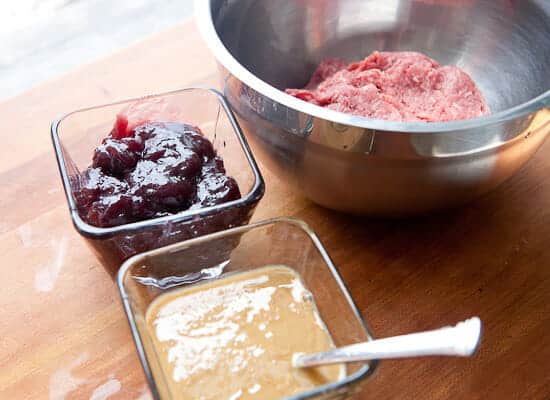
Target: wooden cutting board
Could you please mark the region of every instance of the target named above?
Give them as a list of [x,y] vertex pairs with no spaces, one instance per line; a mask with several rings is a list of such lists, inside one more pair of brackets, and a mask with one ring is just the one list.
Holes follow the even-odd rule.
[[[431,217],[398,221],[369,220],[346,216],[321,208],[291,192],[284,184],[263,167],[267,190],[253,220],[284,215],[304,219],[315,229],[341,272],[363,314],[378,337],[440,327],[477,314],[485,322],[480,352],[471,359],[432,358],[384,362],[358,398],[376,399],[550,399],[550,140],[517,175],[487,196],[464,208]],[[215,63],[191,21],[0,104],[1,136],[0,179],[0,253],[2,257],[0,301],[0,399],[146,399],[150,397],[115,285],[71,226],[49,137],[49,123],[58,115],[76,108],[192,84],[217,85]]]

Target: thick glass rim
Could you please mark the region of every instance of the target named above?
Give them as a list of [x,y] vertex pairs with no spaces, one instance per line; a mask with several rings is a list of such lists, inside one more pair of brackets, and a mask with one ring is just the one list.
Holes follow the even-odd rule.
[[[265,190],[265,183],[246,139],[231,109],[222,94],[214,88],[200,86],[187,86],[165,92],[148,94],[143,96],[125,99],[100,105],[87,107],[72,111],[62,115],[54,120],[51,125],[51,136],[62,181],[72,220],[78,232],[87,237],[96,238],[106,238],[122,232],[134,232],[144,228],[158,226],[170,223],[178,223],[191,220],[196,217],[206,217],[231,208],[251,205],[260,200]],[[205,91],[215,96],[225,112],[231,124],[232,130],[237,137],[254,177],[254,184],[247,194],[239,199],[216,205],[193,210],[186,210],[176,214],[105,228],[93,226],[82,220],[78,213],[75,200],[72,192],[58,129],[63,120],[74,114],[125,103],[163,96],[166,96],[193,90]]]
[[[141,363],[151,390],[155,400],[161,400],[144,348],[130,304],[129,298],[124,285],[124,280],[131,267],[150,257],[173,252],[195,245],[235,234],[241,234],[259,228],[280,223],[290,224],[305,232],[319,252],[323,260],[339,287],[355,317],[359,321],[369,340],[373,341],[374,337],[369,326],[356,305],[347,287],[327,252],[316,234],[304,221],[298,219],[285,217],[278,217],[205,235],[155,249],[135,255],[124,262],[118,271],[116,279],[119,292]],[[378,365],[378,360],[371,360],[354,373],[339,381],[316,387],[298,394],[286,397],[280,400],[306,400],[322,394],[331,392],[341,389],[365,379],[374,373]]]

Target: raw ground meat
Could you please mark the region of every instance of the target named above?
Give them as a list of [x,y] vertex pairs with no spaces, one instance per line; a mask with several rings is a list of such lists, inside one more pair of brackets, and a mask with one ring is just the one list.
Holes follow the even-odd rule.
[[335,59],[324,60],[315,71],[306,87],[302,89],[286,89],[286,93],[308,102],[337,111],[371,118],[398,121],[423,121],[428,122],[458,120],[479,117],[489,112],[485,99],[471,78],[465,72],[454,66],[442,66],[427,56],[416,52],[374,52],[363,60],[349,64],[341,60]]

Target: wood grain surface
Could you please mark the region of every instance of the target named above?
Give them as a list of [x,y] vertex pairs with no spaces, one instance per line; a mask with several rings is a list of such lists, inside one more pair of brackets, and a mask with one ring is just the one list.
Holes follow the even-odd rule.
[[[429,217],[397,221],[362,219],[328,211],[292,193],[280,180],[263,168],[267,189],[253,220],[284,215],[304,219],[316,230],[342,274],[360,308],[378,337],[434,328],[479,314],[485,325],[479,354],[470,359],[431,358],[383,362],[358,399],[550,399],[550,173],[550,141],[519,173],[489,195],[464,208]],[[57,115],[80,107],[191,84],[216,85],[216,65],[191,22],[189,22],[0,104],[1,136],[0,179],[0,253],[2,257],[0,303],[0,399],[146,399],[150,396],[114,283],[71,226],[49,137],[49,124]]]

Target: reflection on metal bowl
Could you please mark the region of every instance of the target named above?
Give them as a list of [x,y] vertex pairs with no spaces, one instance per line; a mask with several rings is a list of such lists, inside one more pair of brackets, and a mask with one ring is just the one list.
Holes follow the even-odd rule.
[[[196,13],[204,37],[219,62],[224,91],[254,149],[262,161],[288,183],[319,204],[334,209],[356,214],[398,216],[427,212],[464,203],[492,189],[516,172],[544,142],[550,131],[550,4],[541,0],[282,0],[274,2],[248,0],[196,1]],[[493,114],[481,118],[441,123],[399,122],[368,119],[327,110],[291,97],[282,91],[288,87],[303,87],[320,60],[329,57],[338,57],[350,61],[360,59],[374,50],[412,50],[421,52],[445,64],[457,65],[471,75],[487,99]]]

